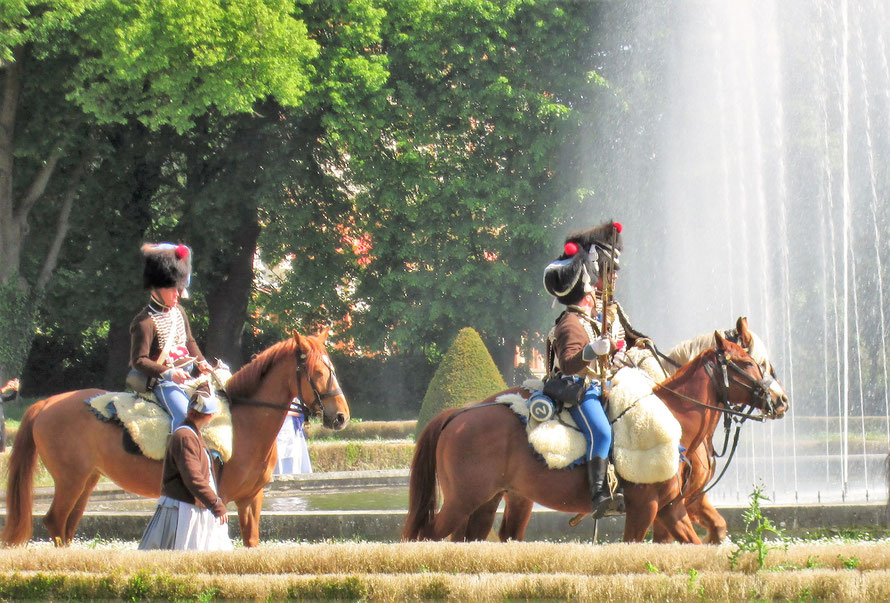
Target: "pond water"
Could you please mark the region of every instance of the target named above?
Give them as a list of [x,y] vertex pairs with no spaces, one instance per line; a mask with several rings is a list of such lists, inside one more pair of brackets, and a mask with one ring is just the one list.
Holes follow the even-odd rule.
[[334,491],[323,490],[303,491],[279,491],[267,493],[263,506],[264,510],[287,512],[342,510],[406,510],[408,505],[408,489],[404,487],[375,487]]

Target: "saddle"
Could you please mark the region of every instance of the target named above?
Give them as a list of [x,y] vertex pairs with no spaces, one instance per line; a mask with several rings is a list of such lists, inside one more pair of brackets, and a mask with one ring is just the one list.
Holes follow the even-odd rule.
[[[138,394],[127,392],[108,392],[86,400],[86,404],[102,420],[116,422],[124,427],[124,448],[129,452],[142,455],[155,460],[163,460],[166,449],[166,444],[170,429],[170,416],[157,401],[152,393]],[[200,389],[209,389],[219,402],[219,410],[202,433],[208,448],[219,453],[220,458],[226,463],[232,455],[232,429],[230,408],[223,386],[231,375],[228,367],[219,362],[212,374],[202,375],[185,383],[184,388],[190,399]]]
[[[679,465],[679,443],[682,430],[680,424],[659,398],[652,393],[653,381],[640,369],[626,367],[618,371],[612,380],[607,413],[613,428],[613,444],[612,455],[616,471],[623,479],[636,483],[657,483],[671,478],[677,472]],[[525,421],[529,443],[551,469],[561,469],[583,463],[586,450],[586,441],[567,409],[548,421],[538,422],[529,413],[527,397],[520,394],[504,394],[494,401],[506,404]],[[530,394],[540,390],[544,385],[535,379],[524,382],[522,387]]]

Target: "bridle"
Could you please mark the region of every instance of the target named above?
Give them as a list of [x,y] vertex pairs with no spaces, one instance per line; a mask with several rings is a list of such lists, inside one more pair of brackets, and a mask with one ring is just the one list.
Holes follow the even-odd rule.
[[[756,379],[742,369],[726,355],[725,350],[716,349],[714,359],[705,362],[704,368],[715,387],[718,395],[719,406],[712,406],[678,392],[661,384],[658,387],[696,405],[723,413],[725,417],[733,416],[742,417],[742,421],[749,419],[763,422],[766,418],[772,418],[776,416],[776,409],[769,394],[775,379],[771,374],[760,379]],[[750,396],[749,402],[734,407],[729,399],[729,391],[732,383],[749,392]],[[753,415],[755,409],[760,409],[762,414],[757,416]],[[738,409],[745,405],[749,406],[748,411],[742,411]],[[761,375],[765,374],[761,369]]]
[[[719,406],[713,406],[699,401],[661,385],[659,387],[691,403],[723,413],[724,421],[724,441],[722,450],[719,454],[714,450],[711,457],[722,457],[726,454],[732,422],[736,422],[736,428],[731,449],[720,474],[709,486],[697,494],[687,504],[705,494],[719,482],[728,468],[737,448],[742,424],[749,419],[762,422],[767,418],[772,418],[777,415],[775,406],[772,401],[770,391],[775,378],[757,365],[763,378],[757,379],[746,372],[728,357],[725,350],[715,349],[714,359],[705,362],[704,369],[717,390]],[[748,402],[733,408],[729,398],[729,391],[732,384],[737,385],[750,393]],[[759,408],[762,413],[758,416],[753,415],[754,410]],[[739,409],[745,405],[750,406],[746,412]]]
[[[343,395],[343,391],[339,388],[334,369],[327,356],[322,356],[322,362],[328,368],[329,372],[328,382],[324,393],[320,393],[309,374],[306,354],[301,352],[297,354],[296,361],[296,375],[297,383],[300,384],[301,373],[304,375],[314,395],[314,401],[317,409],[313,416],[323,419],[325,410],[323,400]],[[291,406],[302,412],[307,416],[311,414],[311,409],[303,403],[301,396]]]
[[323,362],[329,371],[327,387],[324,393],[320,392],[312,380],[308,369],[307,354],[297,349],[295,353],[296,368],[295,375],[298,388],[300,387],[301,375],[305,377],[313,393],[316,410],[313,414],[311,407],[304,403],[301,396],[284,404],[271,402],[245,397],[230,397],[231,402],[245,405],[272,408],[277,410],[296,411],[300,412],[306,416],[313,416],[323,419],[325,407],[322,400],[343,395],[342,390],[338,387],[333,366],[329,361],[326,356],[322,356]]

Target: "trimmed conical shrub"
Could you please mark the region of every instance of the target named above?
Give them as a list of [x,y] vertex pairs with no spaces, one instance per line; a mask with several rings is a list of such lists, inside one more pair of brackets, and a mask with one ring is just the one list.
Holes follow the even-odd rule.
[[447,408],[463,407],[468,404],[480,401],[493,394],[506,389],[506,384],[478,333],[472,328],[464,328],[459,332],[443,358],[432,379],[424,397],[417,424],[417,435],[438,413]]

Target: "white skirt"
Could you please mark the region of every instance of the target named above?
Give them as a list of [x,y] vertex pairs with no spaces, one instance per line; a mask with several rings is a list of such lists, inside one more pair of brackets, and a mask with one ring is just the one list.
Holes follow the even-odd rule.
[[211,510],[202,508],[164,496],[159,499],[156,510],[140,541],[139,550],[163,549],[168,550],[202,550],[207,551],[232,550],[233,546],[228,533],[228,524],[220,524],[218,519],[214,517]]
[[293,417],[287,416],[276,439],[277,457],[277,462],[272,474],[288,474],[311,473],[312,471],[307,442],[302,428],[296,429]]

